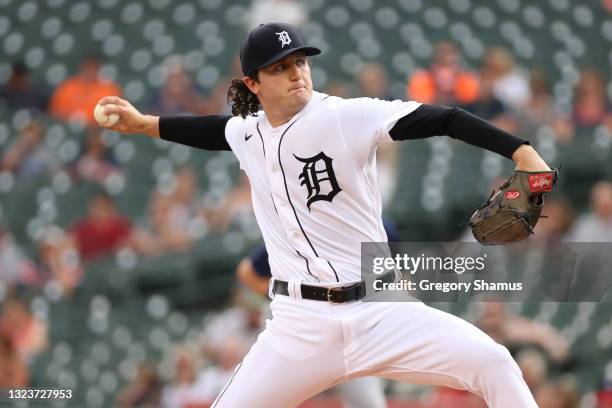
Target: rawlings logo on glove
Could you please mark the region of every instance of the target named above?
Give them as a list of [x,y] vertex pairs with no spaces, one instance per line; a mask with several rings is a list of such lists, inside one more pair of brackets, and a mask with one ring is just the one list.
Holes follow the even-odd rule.
[[533,229],[541,215],[545,194],[551,192],[557,181],[558,177],[557,170],[541,172],[526,172],[517,170],[500,188],[497,193],[493,192],[491,196],[483,206],[473,212],[469,221],[473,234],[477,241],[484,245],[502,245],[522,241],[533,233]]

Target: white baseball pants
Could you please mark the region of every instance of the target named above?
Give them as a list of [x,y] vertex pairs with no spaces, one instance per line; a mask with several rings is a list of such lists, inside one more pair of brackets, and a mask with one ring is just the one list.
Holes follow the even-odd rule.
[[416,302],[389,303],[383,302],[354,302],[336,305],[326,302],[298,299],[278,294],[271,303],[272,319],[266,322],[266,327],[213,404],[211,408],[290,408],[334,385],[362,376],[376,376],[414,383],[444,386],[468,390],[482,397],[491,408],[528,408],[537,406],[516,365],[506,348],[496,343],[483,332],[460,318]]

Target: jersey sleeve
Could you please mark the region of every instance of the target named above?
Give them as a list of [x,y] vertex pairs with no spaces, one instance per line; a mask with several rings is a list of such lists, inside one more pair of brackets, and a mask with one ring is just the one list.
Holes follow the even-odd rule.
[[507,158],[511,159],[514,152],[522,145],[529,143],[462,109],[423,104],[411,114],[400,119],[389,132],[392,140],[406,140],[424,138],[435,136],[447,135],[453,138],[458,139],[475,146],[497,153]]
[[230,120],[231,116],[209,115],[207,116],[168,116],[160,117],[159,124],[159,132],[162,139],[178,143],[197,148],[208,150],[231,150],[227,142],[225,136],[226,123]]
[[246,170],[243,161],[246,154],[244,150],[245,149],[244,136],[248,129],[255,126],[256,117],[250,116],[243,118],[239,116],[233,116],[227,123],[225,129],[225,139],[239,161],[241,170]]
[[346,143],[358,163],[364,163],[378,145],[382,143],[394,142],[389,133],[399,119],[409,114],[419,107],[420,103],[412,101],[403,101],[399,100],[389,101],[370,98],[345,99],[338,107],[342,133]]

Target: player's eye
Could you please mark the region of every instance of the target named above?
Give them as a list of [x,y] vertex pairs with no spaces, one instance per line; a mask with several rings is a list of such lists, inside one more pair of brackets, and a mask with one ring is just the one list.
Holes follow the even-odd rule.
[[306,59],[304,58],[300,58],[296,59],[296,65],[298,65],[300,67],[304,66],[306,63]]
[[280,64],[278,65],[274,68],[275,73],[276,72],[280,72],[284,69],[284,65],[282,64]]

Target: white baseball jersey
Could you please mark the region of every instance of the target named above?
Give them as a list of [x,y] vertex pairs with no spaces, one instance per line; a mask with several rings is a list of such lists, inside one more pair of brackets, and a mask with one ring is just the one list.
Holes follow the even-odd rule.
[[260,111],[257,116],[234,117],[229,120],[225,129],[226,139],[250,180],[254,211],[268,251],[272,275],[277,279],[327,283],[360,281],[361,242],[387,242],[381,218],[381,201],[376,174],[376,148],[381,143],[393,142],[388,132],[398,120],[420,106],[418,102],[388,101],[367,98],[345,99],[314,92],[306,107],[285,124],[275,128],[271,126],[264,112]]

